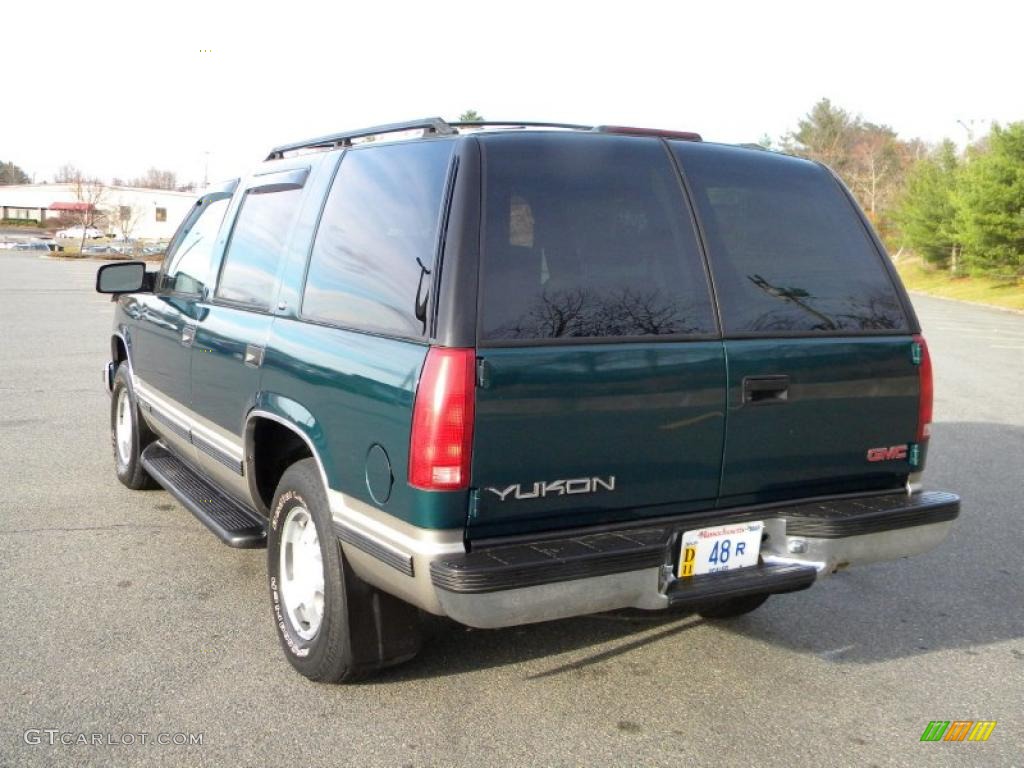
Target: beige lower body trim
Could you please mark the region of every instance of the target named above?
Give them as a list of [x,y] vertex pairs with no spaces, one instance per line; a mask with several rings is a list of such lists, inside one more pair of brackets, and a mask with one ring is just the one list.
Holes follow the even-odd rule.
[[447,554],[465,552],[463,529],[436,530],[421,528],[400,520],[366,503],[337,491],[331,490],[327,493],[334,521],[379,546],[411,559],[413,575],[410,576],[354,545],[343,541],[342,546],[344,554],[357,574],[367,582],[426,611],[441,615],[445,613],[430,577],[430,561]]

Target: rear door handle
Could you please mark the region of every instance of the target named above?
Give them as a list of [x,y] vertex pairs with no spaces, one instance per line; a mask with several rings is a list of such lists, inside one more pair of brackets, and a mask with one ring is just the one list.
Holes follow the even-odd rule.
[[182,346],[191,347],[195,339],[196,330],[196,326],[188,324],[182,328],[181,339]]
[[788,402],[789,388],[789,377],[785,375],[770,375],[768,376],[752,376],[743,378],[743,403],[755,405],[766,404],[775,404]]

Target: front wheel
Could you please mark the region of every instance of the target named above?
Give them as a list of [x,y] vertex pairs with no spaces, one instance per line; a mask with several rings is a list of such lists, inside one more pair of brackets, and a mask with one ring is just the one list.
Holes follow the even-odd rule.
[[141,463],[141,453],[155,438],[154,434],[140,417],[127,365],[122,363],[115,373],[111,395],[111,439],[117,477],[126,486],[134,490],[152,489],[159,486],[146,472]]
[[282,476],[272,505],[268,536],[268,579],[274,620],[285,655],[296,670],[312,680],[323,682],[346,682],[366,677],[382,667],[399,663],[413,657],[419,651],[420,637],[417,611],[411,606],[367,584],[352,571],[334,531],[329,505],[315,460],[307,458],[292,465]]

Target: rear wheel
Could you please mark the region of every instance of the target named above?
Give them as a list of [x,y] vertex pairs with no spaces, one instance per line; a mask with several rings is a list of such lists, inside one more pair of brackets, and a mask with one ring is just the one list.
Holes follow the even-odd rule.
[[754,594],[730,599],[701,608],[696,612],[705,619],[732,619],[749,613],[760,607],[768,598],[770,594]]
[[120,364],[114,377],[111,395],[111,439],[117,476],[124,485],[134,490],[152,489],[159,486],[144,470],[141,463],[141,452],[155,439],[155,435],[140,417],[135,396],[131,384],[131,378],[126,364]]
[[417,654],[420,644],[418,613],[413,607],[367,584],[351,570],[334,531],[328,501],[314,459],[305,459],[292,465],[283,475],[273,500],[268,536],[268,577],[274,620],[285,655],[294,668],[309,679],[322,682],[346,682],[368,676],[380,668],[405,661]]

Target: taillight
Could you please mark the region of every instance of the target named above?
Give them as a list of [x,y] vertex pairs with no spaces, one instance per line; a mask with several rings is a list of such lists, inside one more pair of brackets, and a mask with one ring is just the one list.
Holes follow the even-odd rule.
[[919,365],[919,384],[920,388],[917,441],[922,442],[930,438],[930,431],[933,414],[933,373],[931,360],[927,344],[923,336],[914,335],[914,361]]
[[408,481],[414,487],[425,490],[459,490],[468,488],[474,418],[475,349],[435,348],[429,350],[422,371],[414,402],[410,447]]

